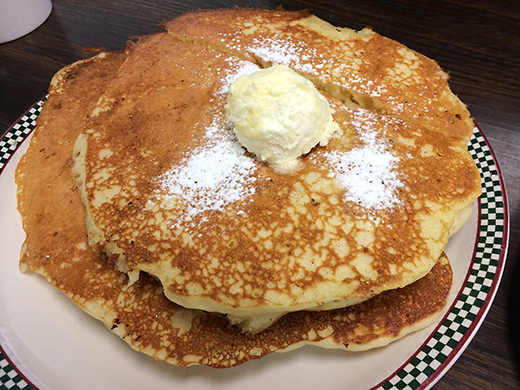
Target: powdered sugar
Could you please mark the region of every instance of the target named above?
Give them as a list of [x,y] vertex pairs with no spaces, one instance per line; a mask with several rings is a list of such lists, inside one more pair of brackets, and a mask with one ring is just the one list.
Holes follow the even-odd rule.
[[221,209],[232,203],[242,200],[254,194],[255,188],[251,185],[256,179],[251,175],[256,169],[255,163],[251,158],[244,155],[244,151],[238,141],[229,137],[193,150],[191,154],[184,158],[179,165],[167,172],[162,179],[162,186],[170,193],[178,196],[186,206],[185,214],[182,219],[189,220],[195,215],[205,211]]
[[[228,72],[224,79],[224,83],[218,92],[220,94],[228,94],[229,88],[240,76],[245,75],[250,75],[255,72],[261,70],[256,64],[246,61],[239,61],[238,66],[238,71],[234,72]],[[226,61],[231,64],[238,61],[233,58],[228,58]]]
[[294,67],[297,70],[309,73],[316,73],[316,71],[311,64],[311,61],[315,61],[316,54],[316,50],[308,48],[305,49],[288,40],[277,40],[265,37],[262,39],[255,38],[249,49],[255,55],[267,62],[270,62],[274,64],[280,64]]
[[255,193],[255,187],[252,185],[257,179],[252,175],[257,168],[253,159],[245,155],[245,150],[237,139],[233,132],[228,129],[223,108],[229,87],[237,78],[244,74],[250,74],[259,69],[256,65],[246,62],[229,59],[229,63],[231,70],[227,70],[223,78],[224,83],[216,93],[217,109],[211,125],[206,128],[205,141],[203,145],[188,152],[178,165],[173,167],[159,178],[161,189],[157,195],[176,196],[182,202],[183,212],[174,225],[178,226],[180,222],[190,221],[194,216],[207,211],[213,211],[221,209],[235,202],[246,199]]
[[400,159],[391,152],[389,142],[377,136],[382,134],[375,132],[366,112],[362,110],[364,117],[354,118],[352,123],[359,131],[361,140],[365,143],[364,147],[353,149],[347,152],[332,151],[324,154],[332,167],[330,177],[336,177],[346,190],[345,199],[359,205],[368,211],[381,209],[390,210],[401,202],[397,195],[398,189],[404,186],[398,175],[397,168]]

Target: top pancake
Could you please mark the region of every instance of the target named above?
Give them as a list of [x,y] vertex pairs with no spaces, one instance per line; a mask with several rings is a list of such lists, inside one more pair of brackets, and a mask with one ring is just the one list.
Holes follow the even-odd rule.
[[76,145],[76,174],[87,212],[89,240],[96,249],[107,254],[111,262],[135,280],[141,270],[161,279],[166,296],[182,306],[246,317],[262,314],[277,316],[286,312],[312,308],[332,308],[357,303],[383,291],[407,285],[428,273],[442,253],[456,215],[480,194],[480,178],[471,157],[460,146],[460,139],[447,132],[435,132],[374,111],[349,107],[328,96],[336,110],[335,117],[344,135],[307,154],[298,171],[282,174],[257,161],[240,146],[227,126],[224,107],[227,87],[238,75],[259,69],[255,64],[201,45],[177,40],[166,34],[156,34],[129,46],[126,60],[93,111],[85,137],[80,137]]
[[410,124],[453,135],[462,139],[461,146],[465,147],[472,133],[473,123],[465,106],[451,91],[447,81],[449,77],[434,61],[393,40],[382,36],[367,28],[360,31],[336,27],[305,11],[265,10],[237,8],[230,10],[204,10],[187,13],[162,24],[171,34],[181,39],[206,45],[267,66],[274,64],[285,64],[311,80],[320,88],[348,105],[374,110],[380,113],[406,120]]

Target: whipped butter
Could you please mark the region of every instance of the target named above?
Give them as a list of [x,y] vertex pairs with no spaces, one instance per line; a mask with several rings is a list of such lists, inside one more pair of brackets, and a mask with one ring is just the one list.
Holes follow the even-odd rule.
[[299,157],[307,153],[318,144],[322,146],[326,145],[335,132],[340,132],[339,127],[332,117],[332,110],[325,97],[318,92],[313,83],[301,76],[285,65],[277,65],[238,78],[230,87],[226,106],[228,119],[231,123],[238,139],[249,152],[253,153],[262,161],[282,169],[293,169],[298,163]]

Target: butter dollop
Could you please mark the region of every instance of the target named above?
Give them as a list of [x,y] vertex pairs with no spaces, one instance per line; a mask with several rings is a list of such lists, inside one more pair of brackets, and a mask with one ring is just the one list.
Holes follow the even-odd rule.
[[336,132],[340,131],[338,124],[333,120],[331,107],[325,97],[318,92],[313,83],[300,75],[285,65],[275,65],[248,75],[241,76],[230,86],[226,107],[228,120],[231,124],[238,139],[248,151],[255,154],[259,160],[283,169],[291,169],[297,166],[299,157],[307,153],[318,144],[324,146]]

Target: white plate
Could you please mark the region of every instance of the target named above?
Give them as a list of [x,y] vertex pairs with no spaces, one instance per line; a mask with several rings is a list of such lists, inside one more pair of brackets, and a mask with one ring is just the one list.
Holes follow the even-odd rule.
[[63,294],[49,285],[43,277],[35,274],[21,274],[18,268],[19,252],[25,236],[16,203],[15,167],[28,145],[27,140],[41,108],[41,101],[34,106],[11,128],[0,142],[0,388],[15,389],[133,389],[150,388],[156,390],[177,388],[185,390],[207,388],[232,390],[276,388],[291,389],[428,389],[449,369],[467,346],[484,319],[494,297],[504,268],[508,239],[508,214],[505,190],[496,160],[485,137],[477,126],[470,143],[470,151],[481,173],[483,194],[475,206],[469,221],[451,240],[446,250],[454,271],[454,285],[447,308],[439,322],[382,348],[365,352],[348,352],[306,347],[292,352],[273,354],[237,367],[221,370],[200,366],[181,368],[168,365],[131,350],[124,342],[106,330],[103,325],[80,310]]

